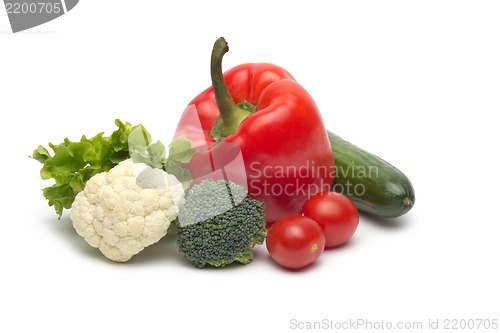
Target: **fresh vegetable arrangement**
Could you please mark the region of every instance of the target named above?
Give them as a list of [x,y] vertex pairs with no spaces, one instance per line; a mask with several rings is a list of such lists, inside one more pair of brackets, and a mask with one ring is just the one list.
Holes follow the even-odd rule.
[[276,263],[289,269],[300,269],[314,263],[323,252],[345,244],[354,235],[359,223],[359,211],[382,217],[398,217],[408,212],[416,201],[412,185],[402,172],[382,159],[355,146],[326,130],[319,110],[313,99],[301,85],[284,68],[268,63],[244,64],[222,73],[222,58],[229,50],[225,39],[219,38],[214,45],[211,58],[211,72],[212,86],[194,98],[181,116],[174,138],[167,149],[160,141],[153,142],[150,133],[141,125],[134,126],[116,119],[117,129],[108,137],[101,133],[89,138],[83,135],[78,143],[66,139],[60,144],[48,144],[53,153],[41,145],[33,151],[32,158],[42,163],[41,179],[54,179],[54,184],[41,191],[60,219],[64,209],[69,210],[75,231],[109,260],[125,263],[145,248],[157,242],[173,229],[179,251],[196,267],[224,267],[233,263],[247,264],[253,261],[253,246],[265,243],[270,256]]
[[[212,54],[211,63],[212,86],[203,92],[194,99],[181,117],[175,136],[184,136],[193,142],[193,147],[211,147],[208,151],[212,158],[221,160],[224,153],[217,150],[217,146],[235,145],[243,157],[244,168],[239,165],[225,167],[227,173],[233,174],[236,180],[247,182],[248,190],[251,197],[266,204],[265,214],[267,222],[273,222],[286,215],[298,212],[310,193],[314,194],[323,190],[329,190],[333,180],[333,171],[334,162],[331,148],[320,113],[313,99],[301,85],[284,69],[276,65],[261,63],[240,65],[230,70],[223,75],[221,67],[222,58],[229,49],[225,39],[221,38],[215,42]],[[186,167],[196,176],[206,176],[207,158],[195,156]],[[303,176],[297,177],[293,172],[279,172],[279,170],[303,170]],[[201,149],[198,154],[207,154],[207,150]],[[214,165],[210,171],[216,171],[219,167]]]

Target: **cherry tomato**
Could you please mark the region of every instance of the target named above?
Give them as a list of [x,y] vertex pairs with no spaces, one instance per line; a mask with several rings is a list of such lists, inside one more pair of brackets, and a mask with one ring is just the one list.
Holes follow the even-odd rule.
[[348,241],[352,237],[356,230],[359,222],[359,214],[357,208],[350,199],[342,194],[333,192],[323,192],[315,195],[306,201],[302,209],[302,214],[316,221],[321,226],[324,231],[326,240],[326,247],[333,247],[341,245]]
[[304,267],[316,261],[325,248],[325,237],[320,225],[310,218],[299,215],[292,215],[281,219],[272,224],[268,231],[266,238],[266,246],[271,257],[279,264],[287,268],[296,269]]

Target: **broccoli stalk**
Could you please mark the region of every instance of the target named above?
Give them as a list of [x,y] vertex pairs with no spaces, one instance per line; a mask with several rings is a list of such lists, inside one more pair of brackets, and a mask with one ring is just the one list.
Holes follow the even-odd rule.
[[217,267],[222,267],[233,262],[248,264],[253,258],[252,248],[257,244],[262,244],[265,238],[266,230],[266,223],[264,215],[265,203],[249,198],[243,186],[224,180],[204,180],[190,189],[187,194],[185,203],[180,209],[177,223],[178,235],[177,245],[179,249],[196,267],[203,268],[206,264]]

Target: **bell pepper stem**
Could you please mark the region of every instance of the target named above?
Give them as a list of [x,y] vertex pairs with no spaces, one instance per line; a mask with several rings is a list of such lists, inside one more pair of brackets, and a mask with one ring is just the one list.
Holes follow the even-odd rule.
[[211,75],[212,85],[214,90],[215,98],[220,114],[219,118],[210,133],[217,141],[219,141],[228,136],[235,133],[238,129],[241,122],[253,112],[255,108],[252,105],[245,101],[239,104],[235,103],[225,83],[222,68],[222,60],[224,55],[229,50],[228,45],[224,38],[220,37],[214,44],[211,57]]

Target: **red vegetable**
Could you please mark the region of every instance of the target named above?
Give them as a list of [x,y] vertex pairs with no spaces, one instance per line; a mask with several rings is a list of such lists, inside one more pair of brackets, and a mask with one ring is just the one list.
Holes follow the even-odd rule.
[[221,65],[223,55],[229,50],[224,38],[220,38],[215,42],[212,54],[211,69],[213,87],[209,88],[196,97],[188,106],[181,118],[176,133],[176,137],[183,135],[193,142],[193,146],[200,148],[187,167],[194,178],[225,178],[246,186],[252,198],[265,202],[266,206],[265,213],[267,222],[273,222],[287,215],[298,213],[306,200],[312,195],[330,188],[333,180],[333,157],[331,148],[319,110],[310,95],[294,79],[287,71],[276,65],[264,63],[243,64],[231,69],[223,75]]
[[321,226],[324,231],[326,239],[326,247],[333,247],[341,245],[348,241],[352,237],[356,230],[359,222],[359,214],[357,208],[350,199],[340,193],[330,192],[326,192],[317,194],[306,201],[302,209],[302,214],[316,221]]
[[325,246],[325,236],[321,228],[318,223],[308,217],[297,215],[293,215],[281,219],[273,224],[269,229],[266,238],[266,246],[271,257],[279,264],[287,268],[296,269],[304,267],[316,261],[323,251]]

